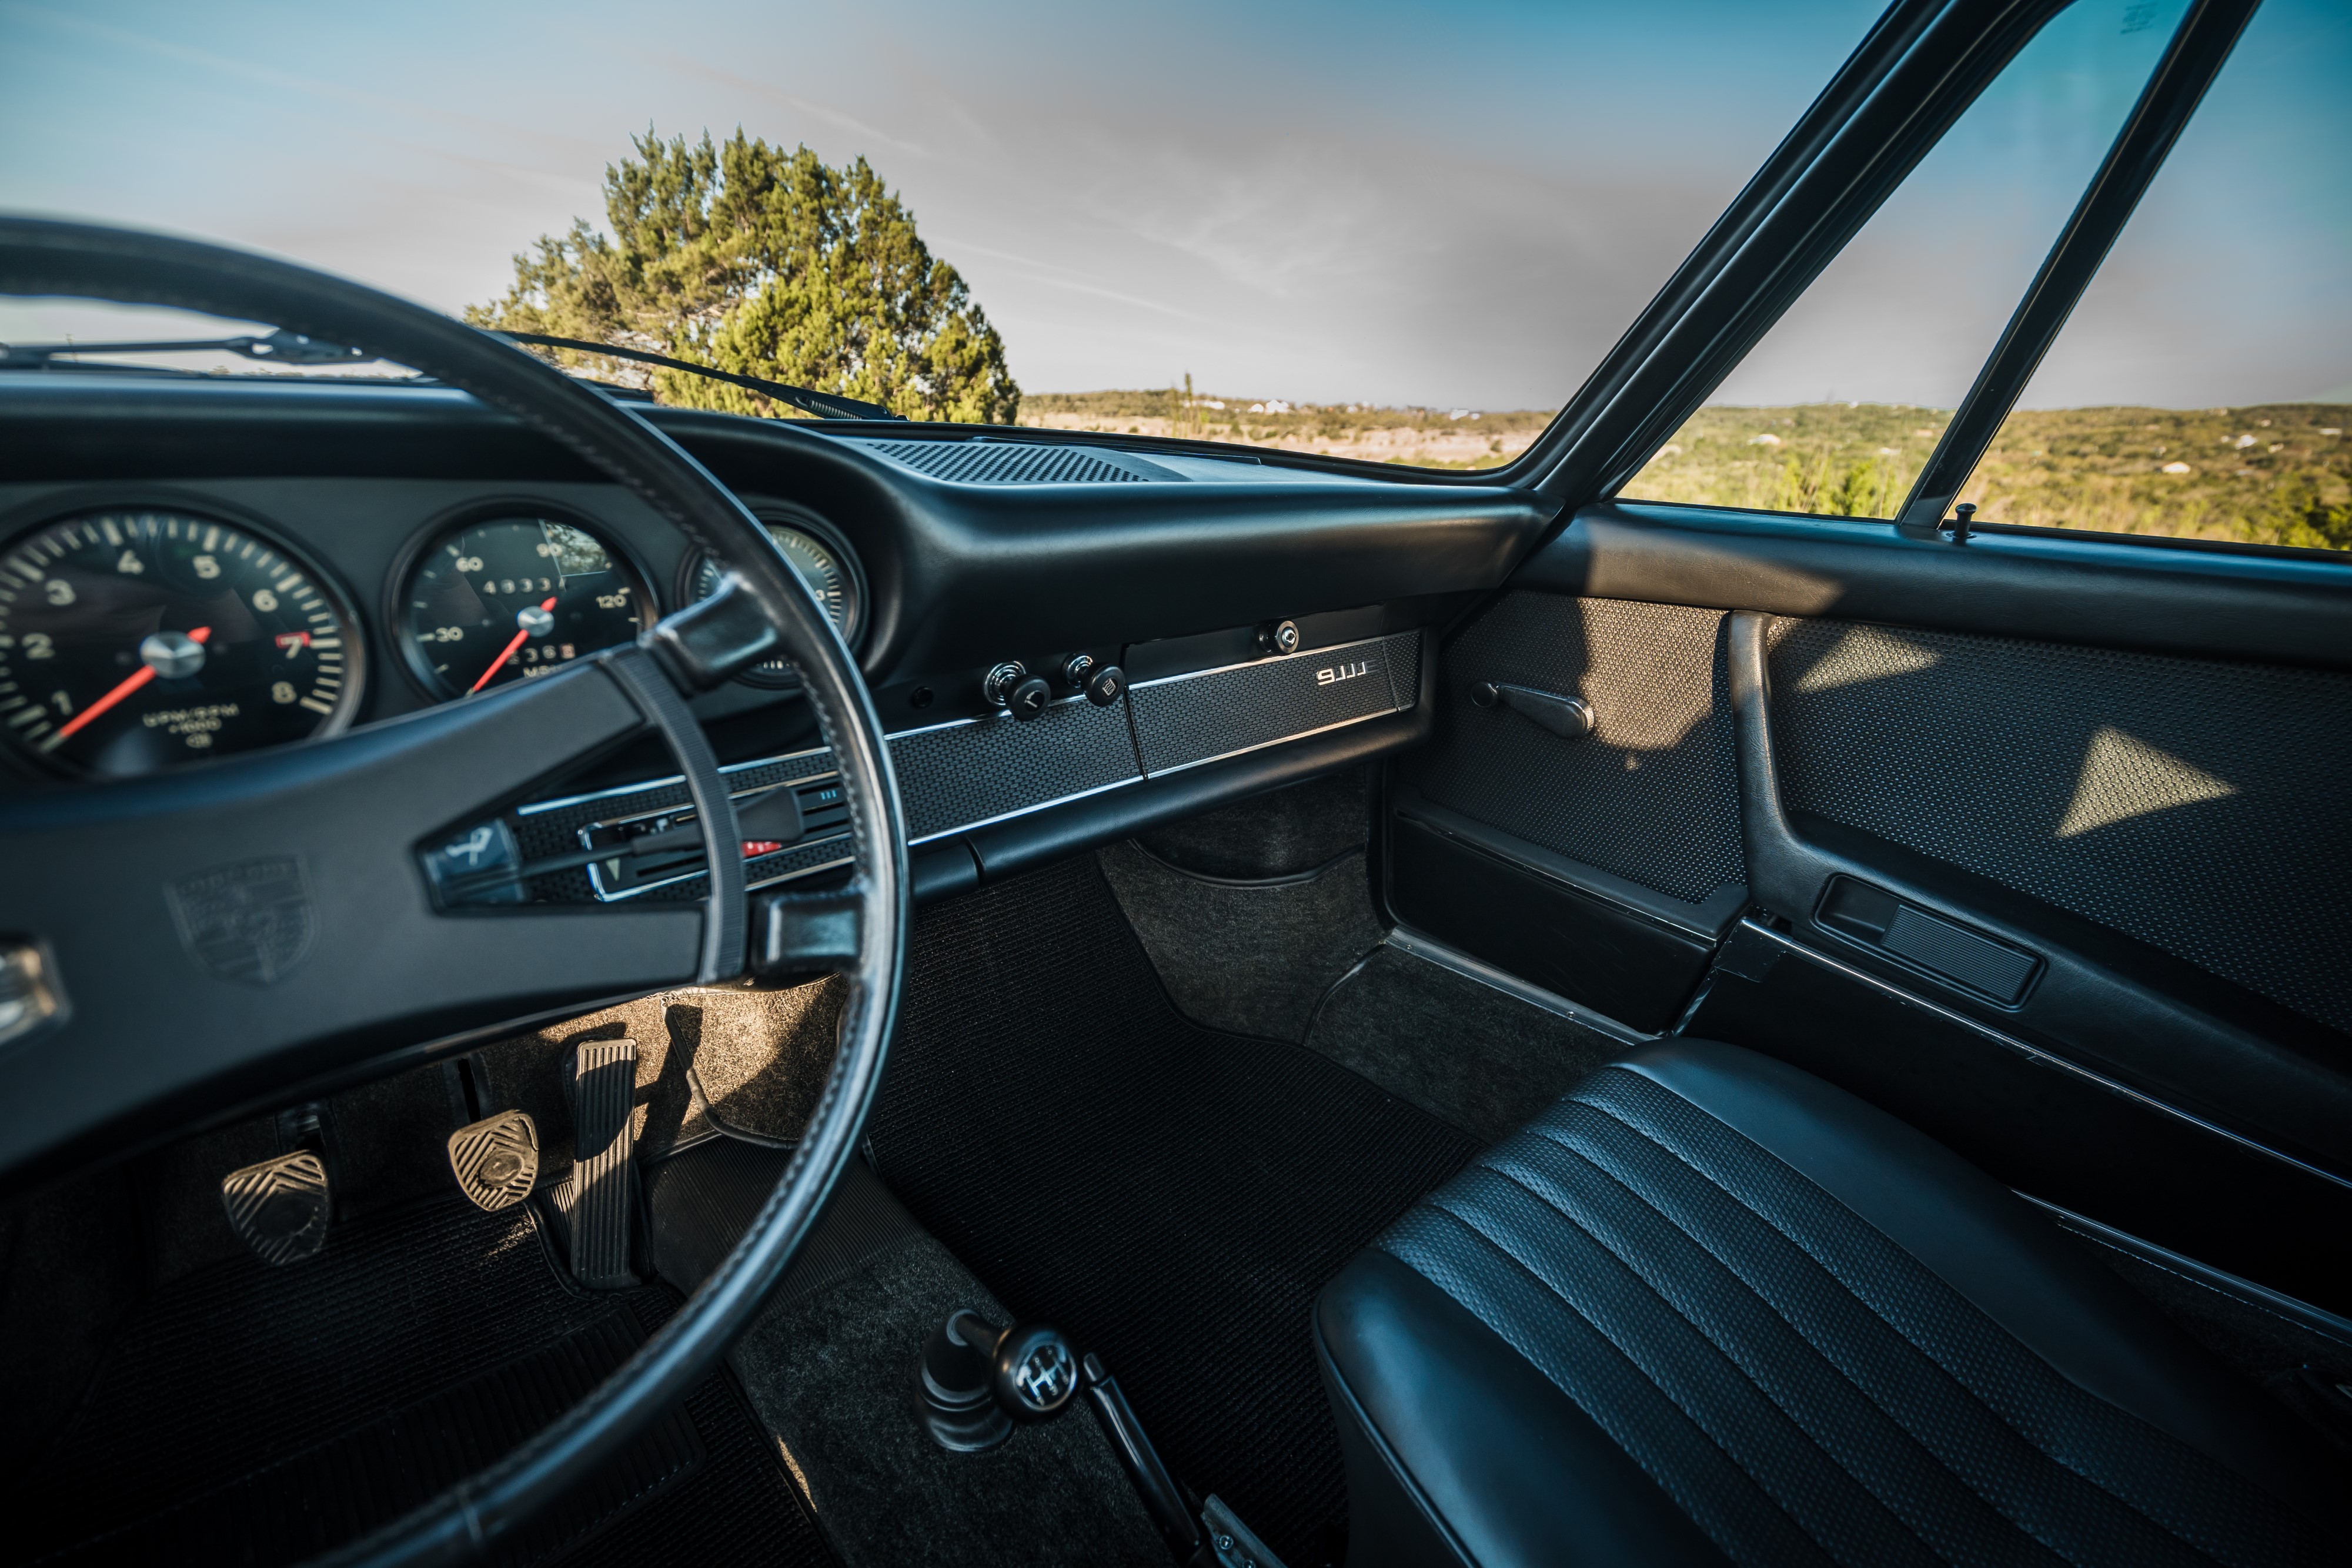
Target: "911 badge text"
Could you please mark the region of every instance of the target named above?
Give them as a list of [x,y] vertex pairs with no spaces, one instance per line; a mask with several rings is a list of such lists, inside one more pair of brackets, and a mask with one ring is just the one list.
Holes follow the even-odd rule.
[[1370,661],[1360,661],[1320,669],[1315,673],[1318,685],[1328,686],[1366,674],[1370,672]]

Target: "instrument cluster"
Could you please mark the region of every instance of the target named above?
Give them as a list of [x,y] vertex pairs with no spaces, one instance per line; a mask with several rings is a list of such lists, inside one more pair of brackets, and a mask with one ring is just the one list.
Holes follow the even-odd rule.
[[[40,770],[89,779],[121,779],[336,733],[355,721],[372,670],[353,601],[316,559],[265,527],[190,507],[89,507],[49,518],[0,544],[0,749]],[[383,589],[383,632],[407,678],[431,702],[454,702],[540,676],[636,637],[664,612],[652,580],[617,537],[587,519],[555,508],[503,504],[460,512],[427,527],[397,559]],[[854,556],[826,523],[797,513],[763,518],[782,553],[853,646],[864,617],[865,587]],[[720,570],[708,556],[688,555],[674,589],[681,605],[717,591]],[[747,673],[746,685],[789,689],[793,674],[781,663]]]

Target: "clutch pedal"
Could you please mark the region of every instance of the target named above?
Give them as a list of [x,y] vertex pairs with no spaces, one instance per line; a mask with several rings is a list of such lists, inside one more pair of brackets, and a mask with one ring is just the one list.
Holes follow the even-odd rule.
[[266,1264],[282,1266],[308,1260],[321,1249],[329,1228],[331,1206],[328,1172],[317,1152],[299,1150],[233,1171],[222,1179],[222,1195],[228,1219],[238,1236]]
[[282,1266],[308,1260],[322,1249],[331,1218],[332,1203],[323,1105],[308,1103],[278,1111],[274,1122],[278,1143],[284,1155],[229,1172],[222,1180],[222,1198],[233,1230],[266,1264]]

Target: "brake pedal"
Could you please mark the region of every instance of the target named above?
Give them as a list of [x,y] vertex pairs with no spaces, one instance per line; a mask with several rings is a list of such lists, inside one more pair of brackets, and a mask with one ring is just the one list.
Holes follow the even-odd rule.
[[332,1207],[327,1168],[317,1152],[303,1149],[233,1171],[222,1179],[222,1195],[229,1221],[240,1239],[266,1263],[280,1267],[306,1260],[318,1253],[326,1239]]
[[592,1289],[624,1289],[640,1283],[630,1266],[635,1201],[632,1170],[636,1051],[633,1039],[583,1043],[575,1054],[572,1089],[575,1128],[574,1159],[571,1176],[551,1195],[566,1226],[572,1272],[581,1284]]
[[526,1199],[535,1187],[539,1170],[539,1146],[534,1121],[528,1113],[518,1110],[499,1113],[457,1130],[447,1140],[447,1155],[457,1186],[471,1202],[486,1211],[499,1211]]

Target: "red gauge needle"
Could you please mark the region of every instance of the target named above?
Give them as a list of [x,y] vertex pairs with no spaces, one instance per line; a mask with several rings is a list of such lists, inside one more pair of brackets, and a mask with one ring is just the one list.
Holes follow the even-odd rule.
[[[155,678],[154,667],[143,664],[141,668],[59,728],[55,738],[59,742],[71,737]],[[205,643],[209,638],[209,627],[198,627],[186,633],[190,641],[199,644]]]
[[[474,695],[481,690],[492,677],[528,639],[530,634],[528,628],[518,632],[498,656],[476,681],[467,695]],[[551,596],[539,606],[543,612],[552,612],[559,600]]]

